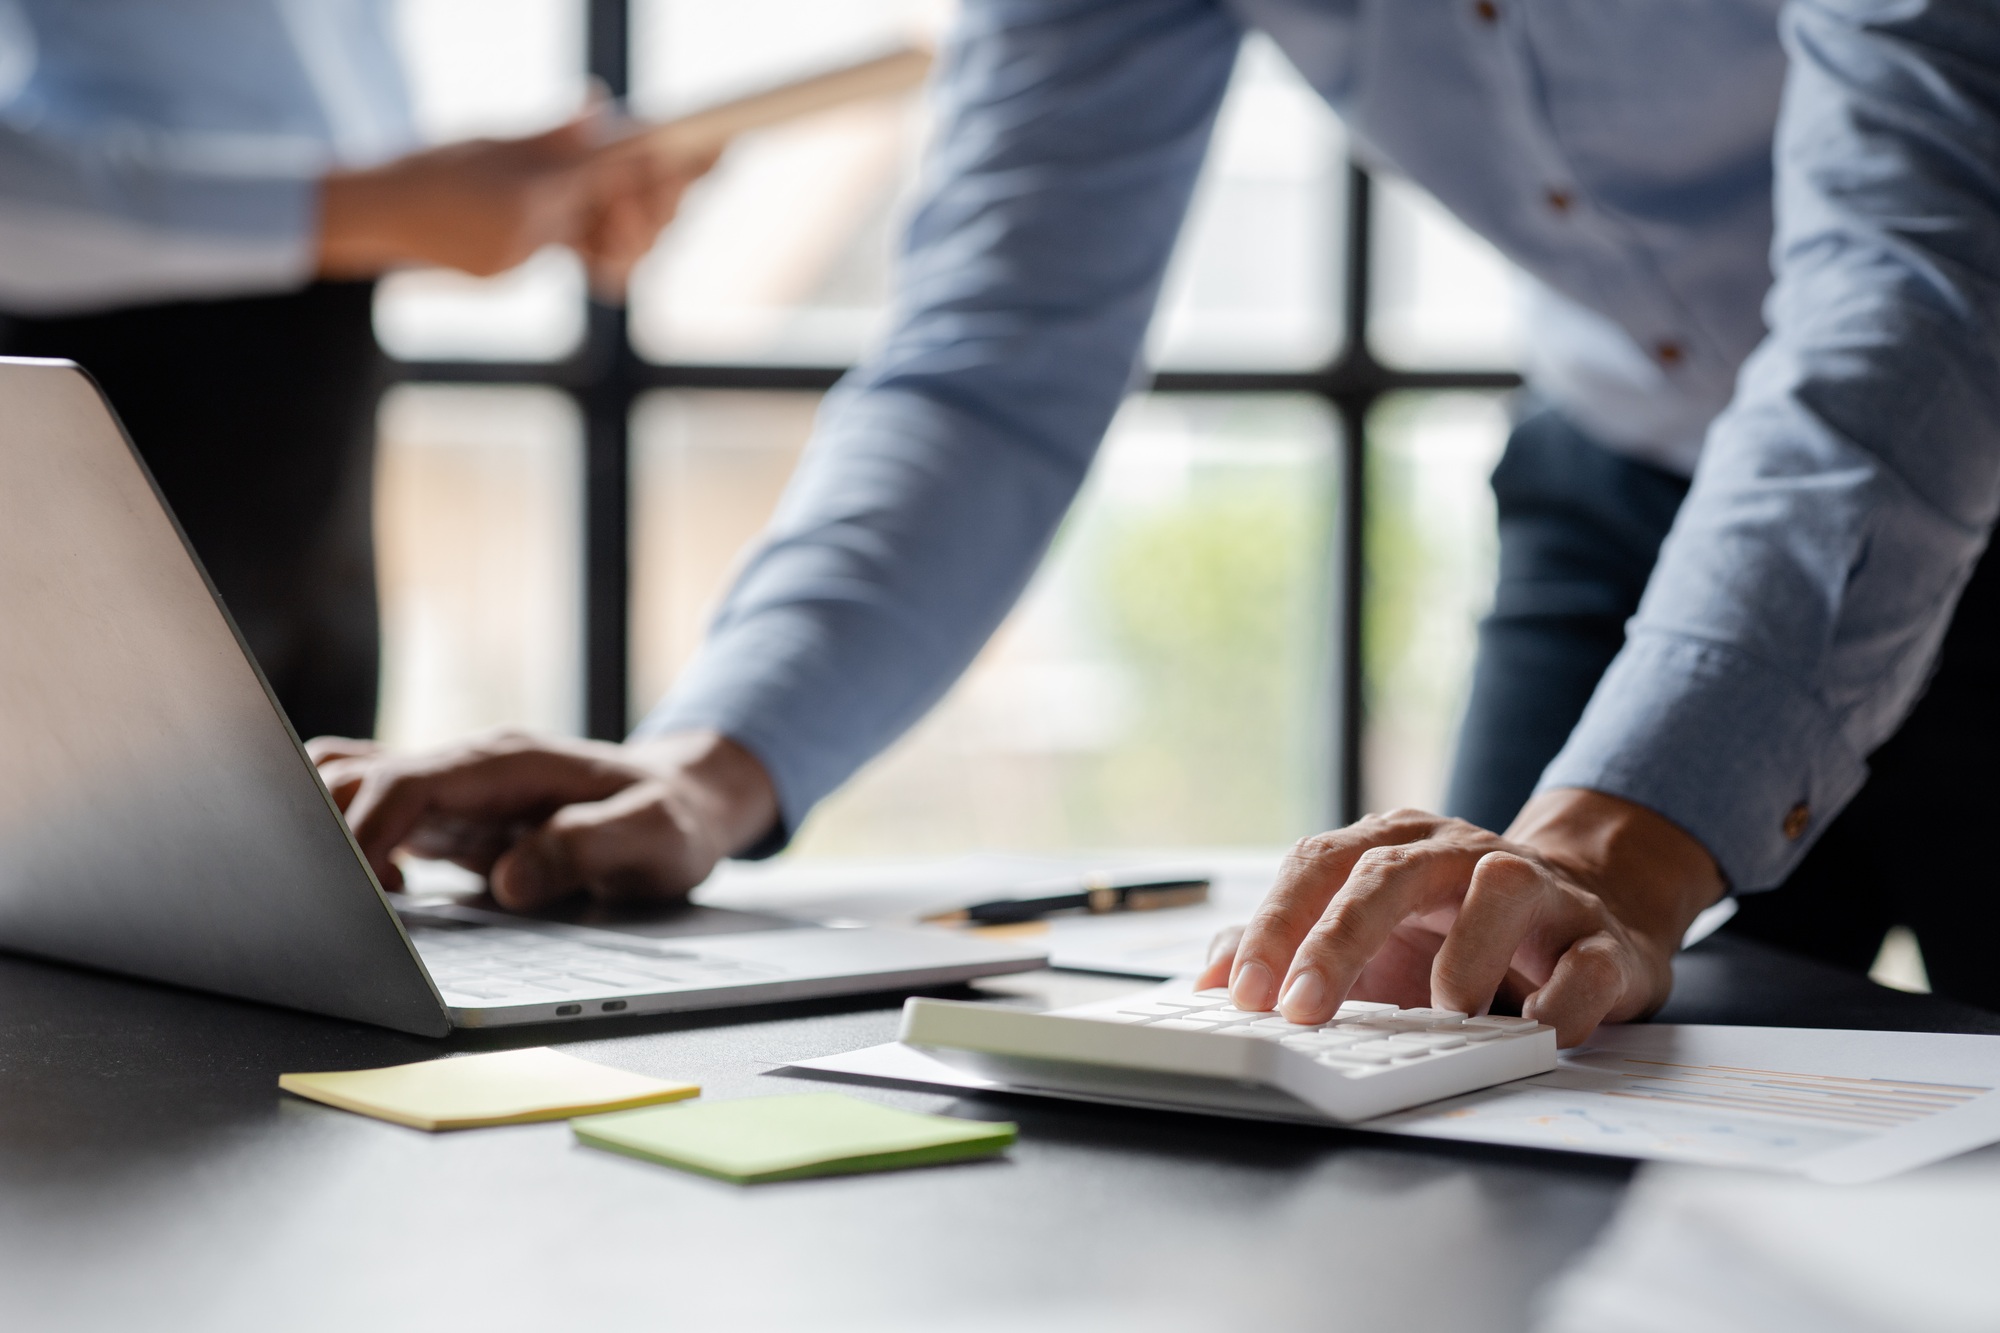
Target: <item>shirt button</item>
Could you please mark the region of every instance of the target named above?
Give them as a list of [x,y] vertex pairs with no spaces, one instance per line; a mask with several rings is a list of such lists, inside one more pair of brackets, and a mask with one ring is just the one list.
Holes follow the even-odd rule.
[[1549,209],[1558,215],[1567,215],[1573,206],[1574,199],[1570,192],[1560,188],[1551,187],[1545,192],[1545,201]]
[[1811,818],[1811,810],[1806,802],[1798,802],[1787,812],[1782,825],[1783,836],[1789,841],[1796,841],[1808,828]]
[[1497,22],[1499,15],[1499,9],[1493,0],[1475,0],[1472,11],[1479,21],[1488,24]]
[[1670,369],[1679,366],[1685,359],[1686,354],[1684,346],[1678,341],[1673,339],[1663,339],[1654,344],[1653,353],[1656,360],[1661,366]]

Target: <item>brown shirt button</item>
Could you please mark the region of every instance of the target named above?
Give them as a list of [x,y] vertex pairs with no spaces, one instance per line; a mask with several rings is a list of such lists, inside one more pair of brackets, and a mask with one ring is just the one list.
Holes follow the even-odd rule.
[[1672,368],[1678,366],[1685,359],[1685,349],[1680,342],[1670,339],[1664,339],[1655,344],[1653,351],[1656,359],[1663,367]]
[[1545,198],[1547,205],[1551,211],[1559,215],[1569,214],[1574,202],[1573,196],[1567,191],[1559,188],[1551,188],[1546,191]]
[[1473,13],[1481,22],[1489,24],[1497,22],[1499,15],[1499,7],[1491,0],[1475,0],[1473,7]]
[[1811,820],[1811,810],[1806,802],[1798,802],[1787,812],[1782,825],[1782,831],[1785,838],[1790,841],[1796,841],[1807,829]]

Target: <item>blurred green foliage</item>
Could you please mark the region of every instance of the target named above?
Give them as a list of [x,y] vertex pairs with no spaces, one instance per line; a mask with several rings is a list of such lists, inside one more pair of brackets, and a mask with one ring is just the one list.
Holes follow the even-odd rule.
[[1323,461],[1284,466],[1196,468],[1182,496],[1152,508],[1102,516],[1095,542],[1096,597],[1106,647],[1131,681],[1125,738],[1078,775],[1076,795],[1103,842],[1275,844],[1300,836],[1323,819],[1330,684],[1328,670],[1330,477]]

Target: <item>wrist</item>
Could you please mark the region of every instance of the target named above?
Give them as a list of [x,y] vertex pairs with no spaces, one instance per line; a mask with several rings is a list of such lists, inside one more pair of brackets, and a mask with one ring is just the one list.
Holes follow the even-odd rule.
[[397,215],[395,182],[379,169],[329,173],[320,182],[317,270],[321,276],[343,278],[376,276],[408,258],[394,228]]
[[760,761],[740,743],[714,730],[676,732],[626,745],[628,758],[674,788],[709,833],[720,856],[737,855],[762,840],[777,822],[779,812],[775,787]]
[[1645,806],[1589,789],[1559,788],[1535,794],[1504,836],[1530,847],[1599,898],[1621,922],[1671,955],[1696,915],[1722,898],[1727,888],[1717,862],[1701,843],[1674,823]]

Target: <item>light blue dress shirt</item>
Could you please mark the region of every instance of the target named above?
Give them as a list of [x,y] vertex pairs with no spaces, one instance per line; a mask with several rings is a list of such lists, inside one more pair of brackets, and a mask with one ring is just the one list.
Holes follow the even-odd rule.
[[1144,332],[1244,27],[1267,31],[1373,155],[1426,186],[1543,285],[1532,382],[1609,445],[1696,474],[1627,643],[1543,784],[1603,789],[1658,810],[1701,840],[1741,891],[1777,884],[1865,779],[1865,755],[1894,731],[1923,688],[1952,609],[2000,507],[2000,11],[1994,0],[1491,0],[968,0],[940,80],[942,127],[900,269],[899,317],[885,346],[830,397],[802,466],[696,658],[642,732],[715,726],[756,752],[776,781],[785,829],[939,699],[1022,591],[1135,375]]
[[404,77],[392,40],[393,0],[0,0],[0,309],[27,314],[66,313],[159,300],[226,296],[298,288],[311,278],[317,250],[318,179],[333,167],[369,165],[409,150],[415,140]]

